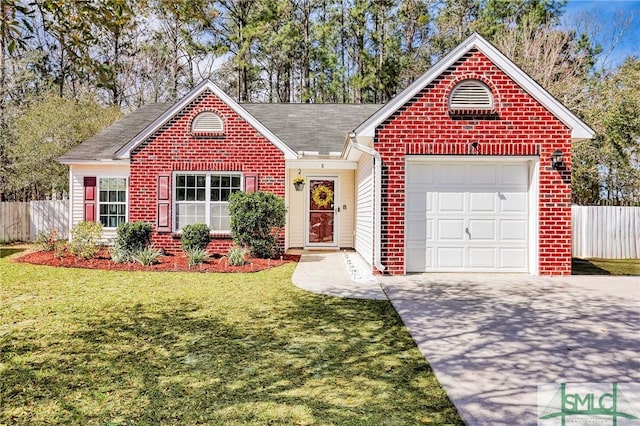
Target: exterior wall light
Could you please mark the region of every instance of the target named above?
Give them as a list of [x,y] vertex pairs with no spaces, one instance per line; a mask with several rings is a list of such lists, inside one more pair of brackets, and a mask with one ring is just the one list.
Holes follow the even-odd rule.
[[551,155],[551,165],[553,170],[558,170],[562,167],[563,163],[563,159],[564,155],[562,151],[558,149],[556,149]]

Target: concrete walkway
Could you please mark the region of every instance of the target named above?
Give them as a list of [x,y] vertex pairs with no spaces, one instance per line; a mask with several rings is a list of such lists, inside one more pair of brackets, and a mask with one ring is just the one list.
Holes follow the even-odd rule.
[[386,300],[387,298],[378,282],[357,282],[353,281],[348,271],[344,252],[327,252],[325,253],[317,253],[303,254],[292,276],[293,283],[300,288],[315,293],[346,298],[381,300]]
[[[520,275],[450,274],[426,274],[401,277],[381,277],[381,285],[467,425],[538,425],[537,386],[550,383],[578,383],[595,382],[607,384],[611,393],[611,382],[639,384],[624,387],[624,395],[636,415],[640,415],[640,278],[591,276],[545,278]],[[539,424],[560,424],[556,417],[555,422]]]

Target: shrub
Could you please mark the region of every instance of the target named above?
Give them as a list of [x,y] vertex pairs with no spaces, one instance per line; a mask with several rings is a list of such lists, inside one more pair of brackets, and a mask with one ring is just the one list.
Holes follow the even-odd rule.
[[110,256],[114,263],[119,263],[130,262],[133,261],[131,257],[133,253],[123,248],[117,240],[109,250]]
[[148,266],[153,264],[158,263],[158,258],[161,253],[161,251],[150,246],[134,251],[131,255],[131,259],[139,263],[144,266]]
[[191,248],[186,250],[188,258],[188,263],[189,267],[194,266],[198,264],[202,264],[209,256],[209,255],[205,249]]
[[114,246],[116,246],[122,251],[130,253],[145,248],[151,244],[152,224],[144,222],[137,221],[120,224],[117,229],[117,237]]
[[100,248],[99,244],[101,237],[103,228],[101,223],[84,221],[75,225],[71,230],[71,239],[68,245],[68,249],[71,254],[82,259],[90,259],[95,257]]
[[54,257],[56,258],[60,258],[64,257],[67,246],[66,242],[61,240],[57,240],[54,245]]
[[230,196],[229,205],[231,217],[231,233],[235,244],[242,247],[248,246],[253,256],[260,258],[271,258],[279,251],[278,238],[281,230],[285,224],[285,205],[283,199],[271,193],[263,192],[236,192]]
[[227,255],[229,265],[234,266],[241,266],[246,263],[245,258],[246,253],[247,255],[247,251],[244,247],[234,246],[230,248],[230,249]]
[[210,228],[205,224],[191,224],[185,226],[182,230],[181,243],[183,250],[187,251],[191,249],[198,249],[205,250],[210,240]]
[[59,235],[57,230],[47,230],[49,231],[44,231],[38,234],[34,242],[39,249],[43,251],[54,251],[57,243],[59,239],[58,236]]

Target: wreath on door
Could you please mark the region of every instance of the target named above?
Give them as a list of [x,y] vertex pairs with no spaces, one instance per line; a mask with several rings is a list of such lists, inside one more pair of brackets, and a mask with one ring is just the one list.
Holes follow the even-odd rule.
[[322,184],[315,187],[312,192],[312,199],[315,204],[320,208],[324,208],[330,205],[333,201],[333,196],[334,192],[330,188],[323,184]]

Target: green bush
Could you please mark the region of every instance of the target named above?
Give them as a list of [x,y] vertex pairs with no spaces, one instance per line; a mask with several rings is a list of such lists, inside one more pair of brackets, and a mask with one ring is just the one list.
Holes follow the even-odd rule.
[[117,240],[109,250],[110,256],[114,263],[123,263],[132,261],[132,251],[129,251],[123,248]]
[[242,247],[249,247],[253,256],[260,258],[271,258],[279,251],[278,238],[281,230],[285,224],[286,213],[284,200],[274,194],[265,192],[236,192],[230,196],[229,203],[231,218],[231,233],[235,244]]
[[119,250],[131,253],[145,248],[151,244],[152,225],[149,223],[138,221],[133,222],[123,223],[117,227],[117,237],[114,246],[118,246]]
[[55,243],[53,251],[54,251],[54,257],[57,258],[63,258],[67,249],[67,244],[65,241],[59,240],[55,242]]
[[95,257],[100,248],[100,242],[103,227],[101,223],[83,221],[73,226],[71,230],[71,239],[68,245],[68,249],[71,254],[82,259],[90,259]]
[[59,234],[57,230],[50,230],[39,233],[34,241],[35,245],[42,251],[54,251],[59,238],[58,239]]
[[158,263],[158,258],[161,253],[161,251],[150,246],[134,251],[131,255],[132,259],[137,262],[144,266],[148,266],[153,264]]
[[230,249],[227,255],[229,265],[234,266],[241,266],[246,263],[245,258],[246,253],[247,255],[247,251],[244,247],[234,246],[230,248]]
[[181,244],[183,250],[187,251],[191,249],[198,249],[205,250],[210,240],[210,228],[205,224],[190,224],[182,228]]
[[198,264],[202,264],[209,256],[209,255],[205,249],[191,248],[186,250],[188,258],[188,267],[194,266]]

